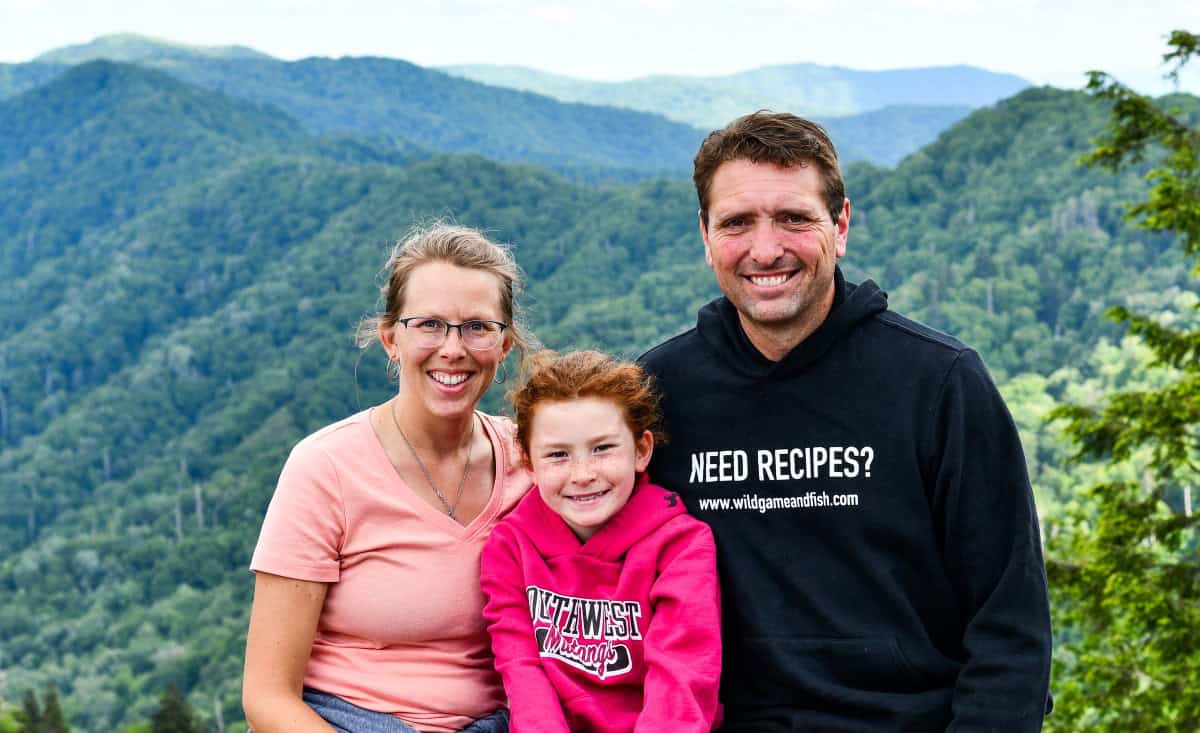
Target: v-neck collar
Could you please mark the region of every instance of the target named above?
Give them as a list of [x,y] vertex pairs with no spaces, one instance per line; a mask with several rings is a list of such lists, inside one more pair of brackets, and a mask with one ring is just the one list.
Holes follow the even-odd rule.
[[478,515],[465,526],[432,506],[418,495],[388,457],[380,436],[371,422],[370,413],[376,408],[370,408],[366,421],[383,475],[393,477],[401,489],[397,495],[429,524],[462,541],[469,540],[489,525],[502,503],[504,479],[508,472],[507,454],[490,419],[486,414],[476,411],[472,414],[483,424],[491,446],[494,462],[494,479],[489,499]]

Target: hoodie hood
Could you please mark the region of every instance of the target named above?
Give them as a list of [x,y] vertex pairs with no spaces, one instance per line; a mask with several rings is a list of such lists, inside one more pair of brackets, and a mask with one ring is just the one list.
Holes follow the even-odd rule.
[[840,267],[835,267],[834,302],[829,314],[819,327],[778,362],[772,361],[760,353],[744,332],[735,306],[725,297],[718,298],[700,309],[696,329],[700,336],[738,372],[753,377],[784,377],[794,375],[821,358],[832,346],[860,323],[887,309],[887,295],[871,279],[857,285],[845,281]]
[[620,561],[633,545],[677,516],[686,514],[686,510],[676,494],[650,482],[646,472],[642,472],[626,505],[606,522],[591,538],[582,543],[561,518],[544,503],[536,484],[506,520],[520,528],[532,541],[540,554],[545,557],[569,554],[587,555],[608,561]]

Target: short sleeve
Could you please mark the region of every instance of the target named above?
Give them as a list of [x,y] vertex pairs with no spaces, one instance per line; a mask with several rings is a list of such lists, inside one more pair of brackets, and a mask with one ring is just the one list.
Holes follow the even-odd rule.
[[304,440],[294,448],[283,468],[264,520],[250,569],[296,579],[319,582],[337,582],[340,577],[340,554],[346,527],[345,514],[337,472],[328,455],[311,440]]

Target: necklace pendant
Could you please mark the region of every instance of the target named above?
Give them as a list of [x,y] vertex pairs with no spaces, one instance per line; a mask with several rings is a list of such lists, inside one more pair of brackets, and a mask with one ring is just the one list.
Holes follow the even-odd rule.
[[430,472],[409,440],[400,425],[395,408],[396,403],[393,401],[389,410],[394,424],[403,441],[411,453],[426,481],[445,510],[448,517],[457,522],[455,510],[462,497],[464,486],[470,471],[471,450],[474,431],[475,419],[473,415],[466,443],[466,457],[462,475],[459,482],[453,503],[452,504],[434,482]]

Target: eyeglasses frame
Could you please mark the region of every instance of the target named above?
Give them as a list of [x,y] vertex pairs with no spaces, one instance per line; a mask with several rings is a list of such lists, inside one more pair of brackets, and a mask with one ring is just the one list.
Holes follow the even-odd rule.
[[[496,347],[503,339],[503,333],[512,325],[503,322],[485,319],[472,319],[459,323],[452,323],[446,320],[431,316],[414,316],[397,319],[396,323],[402,324],[409,331],[409,321],[439,321],[446,327],[441,340],[436,346],[431,344],[428,348],[440,347],[449,337],[450,329],[458,329],[460,340],[466,348],[475,351],[484,351]],[[472,346],[464,336],[462,327],[473,323],[484,323],[493,324],[499,327],[499,337],[496,343],[485,347]]]

